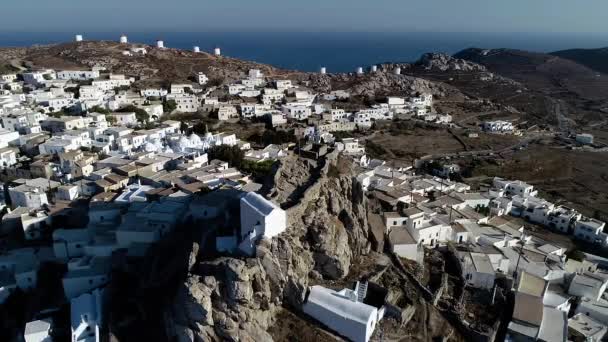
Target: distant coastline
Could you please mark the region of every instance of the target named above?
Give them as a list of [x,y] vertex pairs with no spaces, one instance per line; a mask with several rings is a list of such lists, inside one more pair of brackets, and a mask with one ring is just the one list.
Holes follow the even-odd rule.
[[[153,44],[156,39],[163,38],[167,47],[190,49],[195,45],[206,51],[212,51],[213,47],[220,46],[224,54],[234,57],[302,71],[318,71],[320,66],[326,66],[329,72],[351,72],[357,67],[386,62],[408,62],[415,61],[425,52],[443,52],[452,54],[469,47],[498,48],[511,48],[542,52],[546,52],[574,48],[594,48],[608,46],[608,36],[587,35],[502,33],[427,33],[423,32],[397,33],[274,32],[249,32],[245,33],[233,32],[172,32],[168,33],[148,32],[126,32],[131,42]],[[85,32],[0,32],[0,47],[70,42],[76,33],[83,34],[85,39],[106,40],[117,40],[122,32]]]

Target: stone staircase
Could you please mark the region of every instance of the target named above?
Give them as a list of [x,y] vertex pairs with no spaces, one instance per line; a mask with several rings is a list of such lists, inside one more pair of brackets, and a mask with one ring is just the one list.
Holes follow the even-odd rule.
[[363,302],[366,296],[368,287],[368,283],[366,282],[357,282],[356,290],[357,298],[357,302]]

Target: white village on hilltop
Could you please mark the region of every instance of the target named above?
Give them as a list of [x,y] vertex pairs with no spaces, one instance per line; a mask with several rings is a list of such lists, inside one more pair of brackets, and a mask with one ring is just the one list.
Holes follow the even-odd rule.
[[[43,285],[46,264],[60,265],[61,293],[54,303],[69,302],[69,317],[38,312],[22,331],[24,341],[50,341],[55,326],[69,325],[72,341],[104,341],[108,318],[104,311],[117,258],[145,258],[148,252],[186,226],[199,225],[213,230],[209,253],[255,258],[260,245],[292,230],[287,210],[269,198],[255,170],[270,167],[288,156],[317,161],[334,152],[358,170],[355,182],[364,194],[380,202],[378,235],[385,238],[388,255],[423,266],[429,251],[443,249],[454,253],[456,269],[465,287],[496,293],[499,284],[509,290],[515,305],[507,329],[507,341],[565,341],[574,334],[586,341],[602,341],[608,326],[608,259],[589,253],[571,258],[560,242],[542,238],[527,228],[546,229],[597,248],[608,249],[608,238],[604,222],[543,198],[542,190],[522,181],[495,177],[490,185],[474,186],[452,176],[460,171],[458,164],[435,159],[419,159],[415,165],[395,166],[393,162],[370,157],[363,138],[378,123],[402,118],[450,128],[453,124],[451,115],[434,112],[431,93],[387,97],[385,101],[353,112],[338,106],[351,95],[345,90],[317,93],[303,83],[288,79],[272,79],[255,69],[244,72],[236,83],[213,85],[203,71],[191,74],[192,81],[151,88],[139,87],[137,76],[118,74],[97,65],[85,70],[27,70],[0,75],[0,178],[3,188],[0,205],[3,209],[0,249],[0,304],[7,303],[19,293],[33,294]],[[362,278],[353,289],[310,285],[302,306],[302,312],[324,329],[353,341],[370,341],[381,322],[396,312],[384,287]],[[261,122],[272,132],[293,132],[297,140],[271,143],[240,136],[230,125],[240,122]],[[155,49],[167,49],[168,42],[158,41],[155,46],[129,47],[125,34],[118,39],[125,46],[124,57],[137,59]],[[509,121],[487,121],[478,129],[492,134],[517,134],[517,128]],[[211,120],[200,126],[182,114],[203,113]],[[242,154],[238,162],[220,157],[223,150]],[[575,139],[589,143],[593,138],[581,135]],[[427,168],[431,161],[440,162],[436,168]],[[77,34],[75,41],[83,42],[83,36]],[[368,72],[383,72],[375,66]],[[217,47],[212,55],[222,56]]]

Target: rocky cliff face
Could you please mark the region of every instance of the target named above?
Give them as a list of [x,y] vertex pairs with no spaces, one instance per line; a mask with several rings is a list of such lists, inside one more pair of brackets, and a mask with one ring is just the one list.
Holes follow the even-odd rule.
[[473,71],[482,72],[488,70],[484,66],[464,59],[456,58],[446,54],[438,53],[425,53],[416,64],[420,65],[428,70],[445,71]]
[[385,64],[380,66],[379,72],[373,73],[369,73],[361,75],[347,74],[334,74],[330,75],[312,74],[307,75],[309,83],[312,88],[322,92],[329,92],[333,90],[346,90],[352,95],[368,97],[397,96],[402,96],[405,94],[430,93],[436,96],[441,97],[460,92],[456,89],[445,84],[403,74],[399,75],[394,74],[393,70],[395,66],[400,66],[404,71],[410,66],[407,64]]
[[[223,340],[244,341],[268,341],[273,339],[266,332],[272,324],[276,314],[282,305],[298,308],[303,302],[309,282],[321,279],[340,279],[348,274],[353,258],[369,250],[367,214],[367,200],[354,181],[355,172],[348,163],[332,153],[317,173],[305,171],[299,175],[300,183],[309,185],[296,202],[282,202],[291,205],[287,210],[289,223],[287,231],[271,241],[264,241],[258,246],[256,258],[239,258],[225,257],[195,264],[166,315],[170,335],[178,336],[181,341]],[[292,177],[293,166],[278,169],[279,182]],[[303,162],[293,155],[282,162],[286,165],[292,165]],[[273,192],[275,198],[283,200],[280,189]]]

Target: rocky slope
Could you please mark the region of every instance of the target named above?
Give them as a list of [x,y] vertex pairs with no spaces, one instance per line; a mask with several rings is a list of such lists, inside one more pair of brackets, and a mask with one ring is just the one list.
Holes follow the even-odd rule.
[[[367,215],[367,200],[353,181],[354,172],[338,159],[336,155],[331,155],[317,177],[313,172],[307,175],[317,178],[288,210],[288,230],[271,241],[266,241],[259,245],[256,258],[233,258],[225,257],[195,264],[166,316],[175,335],[186,341],[201,340],[268,341],[273,339],[266,333],[273,323],[274,317],[283,305],[297,309],[304,300],[307,288],[311,281],[344,278],[349,272],[353,258],[369,250]],[[297,164],[296,156],[282,161],[283,165]],[[339,169],[338,175],[328,176],[329,169]],[[280,191],[275,191],[275,197],[281,199]],[[300,178],[304,183],[309,181],[305,176]]]
[[[194,76],[195,72],[204,72],[212,79],[224,80],[228,82],[244,76],[249,69],[256,68],[262,70],[267,76],[282,75],[288,75],[289,72],[266,65],[223,56],[219,57],[204,52],[196,53],[190,51],[177,49],[162,49],[140,44],[123,44],[107,41],[85,41],[53,45],[35,46],[27,48],[0,48],[0,64],[18,65],[29,68],[38,69],[42,68],[71,69],[90,68],[94,66],[102,66],[115,73],[123,73],[146,80],[148,84],[158,84],[177,81],[185,81]],[[122,52],[134,47],[145,47],[149,52],[145,55],[123,56]]]
[[487,70],[484,66],[462,59],[451,56],[447,54],[437,53],[424,53],[416,64],[421,66],[427,70],[442,71],[474,71],[481,72]]
[[604,73],[608,74],[608,46],[603,48],[593,49],[575,49],[563,50],[549,53],[552,55],[571,60],[579,64],[584,65],[594,70]]
[[[443,294],[435,294],[422,283],[424,271],[421,267],[371,249],[371,218],[378,209],[378,204],[365,196],[355,181],[356,167],[348,160],[332,153],[318,164],[311,164],[293,155],[283,159],[277,173],[275,187],[270,195],[285,208],[288,214],[288,230],[270,241],[263,241],[258,245],[256,257],[222,257],[196,262],[200,257],[198,245],[194,246],[190,258],[190,271],[174,297],[169,298],[163,314],[168,339],[180,341],[272,341],[275,337],[279,340],[301,341],[312,336],[323,336],[324,341],[341,340],[329,331],[321,330],[304,334],[292,330],[300,325],[321,329],[300,312],[309,286],[319,284],[334,288],[352,286],[352,282],[365,277],[389,289],[388,299],[394,306],[386,315],[373,340],[381,340],[383,336],[398,340],[408,337],[423,341],[431,341],[441,337],[454,341],[463,341],[458,323],[447,317],[444,312],[432,303]],[[304,187],[297,197],[292,197],[287,194]],[[289,322],[277,321],[289,316]]]
[[600,76],[598,72],[573,61],[547,54],[509,49],[486,49],[470,48],[457,53],[454,57],[474,62],[483,65],[490,71],[515,80],[534,90],[539,91],[547,95],[568,97],[572,100],[572,95],[582,100],[604,100],[608,95],[608,78]]
[[[160,49],[140,44],[122,44],[106,41],[86,41],[54,45],[36,46],[25,48],[0,48],[0,66],[16,67],[36,69],[51,68],[59,70],[66,69],[86,69],[96,66],[106,67],[109,71],[138,77],[137,86],[141,87],[161,85],[167,87],[169,82],[185,82],[192,78],[196,72],[204,72],[215,83],[229,83],[244,77],[250,69],[259,69],[270,79],[285,78],[307,83],[314,91],[329,92],[333,90],[348,90],[354,95],[369,97],[409,94],[411,92],[431,92],[437,96],[457,92],[456,90],[434,82],[414,77],[402,75],[393,75],[390,69],[373,74],[358,75],[352,74],[329,74],[309,73],[279,69],[268,65],[223,56],[219,57],[204,52],[198,53],[176,49]],[[121,52],[134,47],[147,47],[148,55],[123,56]]]

